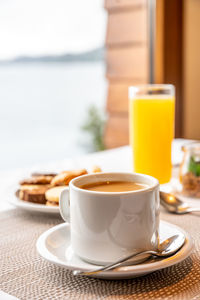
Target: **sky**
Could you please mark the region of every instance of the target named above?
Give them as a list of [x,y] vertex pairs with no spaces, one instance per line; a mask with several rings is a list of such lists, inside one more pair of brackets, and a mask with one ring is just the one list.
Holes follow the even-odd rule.
[[93,49],[104,45],[106,24],[106,13],[103,7],[104,0],[0,0],[0,59],[9,59],[21,55],[28,55],[33,56],[49,54],[76,53]]

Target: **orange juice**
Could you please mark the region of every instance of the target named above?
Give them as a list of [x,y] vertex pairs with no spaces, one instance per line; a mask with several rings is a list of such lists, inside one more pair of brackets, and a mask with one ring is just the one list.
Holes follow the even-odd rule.
[[142,95],[138,97],[135,94],[134,98],[130,99],[129,115],[130,125],[129,123],[130,131],[130,140],[133,150],[133,163],[135,172],[146,174],[156,177],[160,182],[162,184],[170,181],[172,168],[171,157],[171,146],[174,133],[174,121],[175,99],[173,95]]

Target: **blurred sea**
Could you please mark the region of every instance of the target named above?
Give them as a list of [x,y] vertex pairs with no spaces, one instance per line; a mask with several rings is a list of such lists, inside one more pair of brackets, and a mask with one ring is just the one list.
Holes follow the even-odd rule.
[[55,160],[59,160],[88,152],[87,146],[88,141],[86,136],[81,132],[80,127],[84,122],[87,117],[87,110],[92,103],[102,109],[104,108],[106,95],[106,81],[104,77],[105,67],[103,62],[85,62],[83,63],[49,63],[19,64],[1,65],[0,68],[0,162],[0,170],[11,169],[22,167],[26,167]]

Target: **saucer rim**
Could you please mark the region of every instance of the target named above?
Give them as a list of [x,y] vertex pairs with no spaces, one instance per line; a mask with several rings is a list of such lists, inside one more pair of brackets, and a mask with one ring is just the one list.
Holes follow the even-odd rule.
[[[169,258],[166,258],[162,260],[148,263],[144,263],[137,265],[130,265],[121,267],[115,270],[103,272],[96,275],[90,276],[92,277],[117,279],[118,278],[128,278],[142,276],[152,272],[166,268],[176,264],[184,260],[191,254],[193,247],[194,243],[192,237],[184,230],[178,226],[166,221],[160,220],[160,223],[163,223],[168,226],[173,227],[184,234],[185,238],[185,242],[182,248],[175,254]],[[60,230],[65,227],[70,231],[70,224],[66,222],[57,225],[53,227],[41,234],[36,243],[37,250],[41,257],[50,262],[70,270],[78,269],[82,271],[88,271],[89,269],[82,267],[75,267],[64,262],[60,259],[52,254],[46,247],[46,241],[49,235],[56,231]],[[90,269],[95,268],[99,266],[86,263],[92,267]]]

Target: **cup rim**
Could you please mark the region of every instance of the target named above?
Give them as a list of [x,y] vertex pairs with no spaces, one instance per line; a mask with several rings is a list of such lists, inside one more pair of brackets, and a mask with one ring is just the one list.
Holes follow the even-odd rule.
[[[75,190],[84,193],[88,194],[86,193],[97,195],[108,195],[106,196],[113,195],[123,195],[138,194],[145,193],[149,191],[153,190],[157,187],[159,187],[159,181],[155,177],[148,175],[139,173],[123,172],[101,172],[99,173],[95,173],[83,175],[75,178],[70,181],[69,186],[70,187],[71,187]],[[155,182],[151,185],[143,189],[130,191],[120,192],[104,192],[94,191],[83,189],[75,185],[75,182],[83,178],[88,177],[93,177],[97,175],[110,175],[114,174],[121,175],[133,175],[148,179],[153,181]]]

